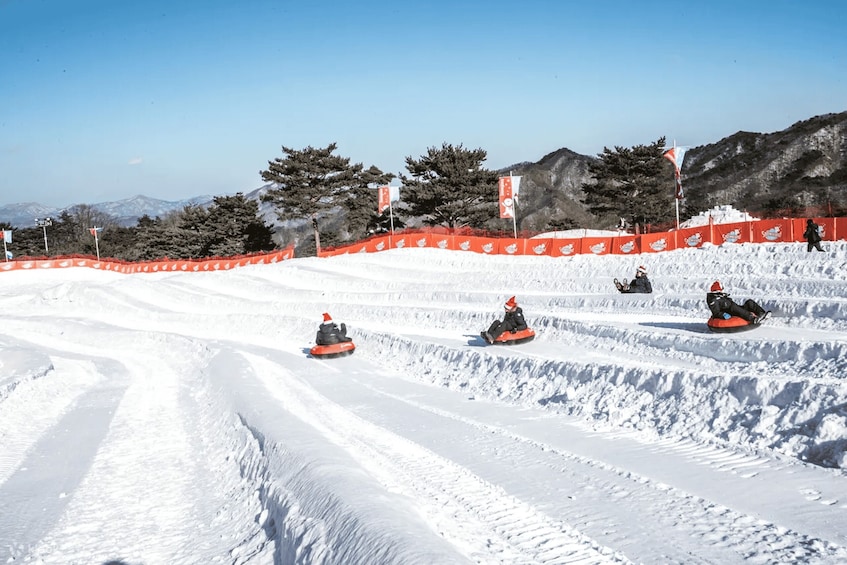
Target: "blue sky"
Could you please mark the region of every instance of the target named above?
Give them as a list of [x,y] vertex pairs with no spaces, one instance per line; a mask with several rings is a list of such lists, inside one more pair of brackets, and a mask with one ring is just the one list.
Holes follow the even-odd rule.
[[689,147],[711,143],[738,131],[773,132],[812,116],[847,110],[847,1],[706,1],[702,2],[525,0],[515,1],[348,2],[228,1],[0,0],[0,204],[32,202],[55,206],[118,200],[139,194],[167,200],[250,191],[263,185],[259,173],[285,146],[299,149],[338,143],[337,154],[392,173],[405,173],[405,157],[417,158],[444,142],[487,150],[490,170],[538,159],[562,147],[593,156],[608,147],[651,143],[661,136]]

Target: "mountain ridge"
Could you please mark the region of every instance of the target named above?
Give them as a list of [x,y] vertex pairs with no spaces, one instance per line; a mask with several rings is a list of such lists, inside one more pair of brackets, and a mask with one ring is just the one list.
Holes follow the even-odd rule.
[[[799,121],[780,131],[767,133],[738,131],[714,143],[688,148],[682,168],[685,214],[690,215],[724,204],[756,211],[826,206],[847,210],[847,111],[820,115]],[[497,171],[522,176],[518,223],[521,230],[542,230],[551,227],[601,227],[583,204],[582,186],[592,181],[588,171],[590,163],[599,157],[579,154],[563,146],[545,155],[536,162],[520,162]],[[190,205],[206,206],[213,201],[213,196],[205,195],[174,201],[161,200],[138,194],[126,199],[89,205],[113,217],[119,225],[133,226],[141,216],[162,216]],[[75,206],[53,208],[34,202],[0,205],[0,222],[6,222],[15,227],[33,227],[35,218],[55,217]],[[278,224],[274,211],[259,198],[267,190],[268,184],[243,192],[247,198],[259,201],[262,218],[272,224]],[[668,177],[669,203],[673,202],[673,180]]]
[[[161,216],[173,211],[182,210],[185,206],[194,205],[206,206],[212,202],[214,197],[209,195],[203,195],[175,201],[168,201],[145,196],[140,194],[121,200],[90,204],[91,207],[114,218],[117,224],[123,226],[134,226],[139,218],[145,215],[152,217]],[[26,202],[0,206],[0,222],[6,222],[15,227],[21,228],[34,226],[36,218],[56,218],[63,213],[83,204],[77,204],[59,208],[46,206],[35,202]]]
[[[736,132],[714,143],[688,148],[681,170],[684,193],[683,207],[685,217],[725,204],[756,212],[801,211],[815,207],[847,214],[847,112],[825,114],[799,121],[781,131],[769,133]],[[565,147],[543,156],[538,162],[514,169],[511,173],[523,175],[520,195],[523,214],[519,221],[520,229],[532,231],[551,225],[570,226],[614,227],[597,224],[582,202],[582,185],[592,182],[587,165],[598,157],[578,154]],[[668,205],[673,206],[674,180],[669,166],[668,187]],[[605,220],[615,222],[618,218]]]

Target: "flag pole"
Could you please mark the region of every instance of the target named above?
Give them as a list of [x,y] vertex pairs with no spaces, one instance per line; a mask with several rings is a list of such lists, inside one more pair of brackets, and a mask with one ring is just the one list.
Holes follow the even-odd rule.
[[5,261],[8,262],[9,260],[9,255],[7,247],[6,239],[4,236],[3,240],[4,244],[4,251]]
[[[513,220],[513,226],[514,238],[517,239],[516,221],[517,209],[517,200],[516,196],[513,191],[512,197],[513,207],[513,212],[512,216]],[[510,171],[510,184],[512,181],[512,171]],[[514,185],[510,185],[513,187],[512,190],[514,190]]]
[[681,171],[682,161],[687,147],[683,147],[677,148],[675,139],[674,138],[673,147],[662,153],[663,157],[671,161],[674,166],[675,191],[674,196],[675,204],[676,230],[679,230],[679,201],[683,196],[681,182]]
[[95,226],[92,230],[93,234],[95,238],[95,243],[97,258],[98,262],[100,260],[99,243],[98,232],[98,228]]
[[679,218],[679,200],[678,198],[674,198],[675,202],[676,214],[676,230],[679,230],[679,223],[680,225]]
[[389,203],[390,223],[389,246],[390,249],[393,249],[393,244],[392,240],[394,233],[393,209],[391,198],[391,190],[389,184]]
[[[679,171],[679,166],[674,162],[674,172],[676,184],[674,187],[674,191],[673,200],[676,207],[676,228],[679,232],[679,186],[682,181]],[[676,139],[673,139],[674,156],[676,156]]]

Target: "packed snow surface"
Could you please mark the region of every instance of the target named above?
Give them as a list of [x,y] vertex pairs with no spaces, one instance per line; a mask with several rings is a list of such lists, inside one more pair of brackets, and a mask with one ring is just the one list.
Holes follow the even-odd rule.
[[[126,275],[83,268],[0,273],[0,563],[68,564],[356,564],[847,563],[847,243],[826,243],[826,253],[806,253],[804,244],[724,245],[637,256],[512,257],[423,249],[303,259],[220,272]],[[707,332],[705,292],[716,278],[740,301],[751,297],[774,313],[759,328],[735,335]],[[514,294],[538,337],[520,346],[489,346],[478,337]],[[347,325],[357,348],[352,356],[322,361],[308,355],[323,311]],[[618,295],[611,279],[632,277],[638,264],[648,267],[653,295]]]

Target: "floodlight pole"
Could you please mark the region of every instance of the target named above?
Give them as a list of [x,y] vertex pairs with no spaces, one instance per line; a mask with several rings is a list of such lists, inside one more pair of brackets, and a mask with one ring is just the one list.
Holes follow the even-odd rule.
[[37,218],[35,220],[37,227],[42,227],[43,231],[43,235],[45,247],[45,254],[49,256],[48,242],[46,230],[46,227],[52,225],[52,218],[48,218],[41,219]]

